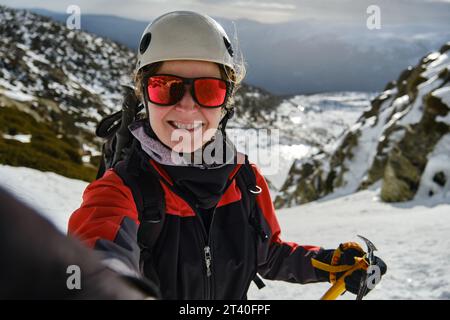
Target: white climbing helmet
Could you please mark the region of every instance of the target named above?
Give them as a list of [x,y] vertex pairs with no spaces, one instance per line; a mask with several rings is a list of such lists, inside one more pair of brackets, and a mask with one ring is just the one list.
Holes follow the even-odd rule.
[[195,60],[215,62],[229,67],[235,71],[233,60],[233,50],[228,37],[223,28],[217,21],[206,15],[188,11],[175,11],[163,15],[154,20],[144,31],[140,41],[136,71],[138,71],[146,66],[156,62],[175,60]]

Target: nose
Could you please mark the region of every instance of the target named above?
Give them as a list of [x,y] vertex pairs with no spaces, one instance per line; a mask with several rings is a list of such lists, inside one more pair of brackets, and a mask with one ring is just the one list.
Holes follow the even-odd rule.
[[185,88],[185,92],[181,100],[175,105],[175,109],[178,111],[188,113],[194,113],[198,111],[198,107],[195,102],[191,94],[191,85],[186,85]]

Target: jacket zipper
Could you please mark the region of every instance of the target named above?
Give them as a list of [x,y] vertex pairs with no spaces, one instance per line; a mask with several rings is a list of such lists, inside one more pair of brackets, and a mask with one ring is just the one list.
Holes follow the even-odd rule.
[[204,247],[205,261],[207,273],[207,277],[210,277],[212,275],[211,266],[211,255],[210,248],[208,245]]
[[[211,245],[211,237],[216,209],[218,207],[214,207],[213,214],[208,234],[206,231],[206,229],[201,217],[195,205],[183,194],[174,189],[170,184],[166,183],[167,186],[176,194],[186,201],[193,211],[195,212],[199,222],[203,231],[202,241],[204,260],[205,265],[206,269],[206,282],[207,286],[206,291],[206,298],[210,300],[214,298],[214,290],[212,279],[213,272],[212,271],[212,262],[213,264]],[[242,165],[233,176],[231,181],[234,180],[237,175],[242,168]],[[225,191],[231,186],[231,182],[225,189]],[[165,181],[164,177],[163,179],[164,183]]]
[[203,249],[204,261],[206,269],[206,286],[207,284],[206,293],[206,298],[210,300],[214,299],[214,288],[212,279],[213,271],[212,265],[213,261],[212,256],[212,252],[211,248],[212,246],[211,242],[212,236],[211,237],[213,227],[214,219],[215,215],[216,207],[214,209],[212,214],[212,218],[208,233],[206,232],[206,228],[198,211],[190,204],[192,208],[196,213],[196,215],[201,226],[203,231]]
[[212,270],[212,266],[213,258],[212,260],[211,239],[211,233],[214,221],[216,208],[215,206],[212,214],[212,218],[208,234],[199,212],[194,204],[183,194],[171,188],[171,190],[187,202],[187,203],[196,214],[196,216],[201,226],[202,232],[203,233],[201,237],[202,253],[206,270],[206,299],[212,300],[214,298],[214,294],[212,278],[213,273]]

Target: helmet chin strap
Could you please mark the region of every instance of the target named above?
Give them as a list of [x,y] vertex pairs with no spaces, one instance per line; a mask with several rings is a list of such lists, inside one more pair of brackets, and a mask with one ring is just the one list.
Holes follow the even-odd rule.
[[234,114],[234,107],[230,109],[226,109],[226,113],[225,114],[221,120],[219,124],[219,127],[224,137],[226,136],[226,132],[225,131],[228,120],[232,118]]

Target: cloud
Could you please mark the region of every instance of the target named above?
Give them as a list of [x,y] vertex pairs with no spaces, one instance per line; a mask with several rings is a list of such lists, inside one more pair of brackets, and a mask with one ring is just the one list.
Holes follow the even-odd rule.
[[[295,20],[309,19],[320,20],[326,23],[338,22],[364,25],[367,18],[366,8],[370,5],[378,5],[381,10],[382,23],[393,24],[407,24],[418,20],[426,24],[450,22],[450,0],[315,0],[173,0],[169,1],[163,0],[130,0],[126,2],[115,0],[48,0],[38,4],[40,8],[61,12],[65,12],[67,7],[72,4],[79,5],[82,13],[111,14],[139,20],[149,21],[166,12],[177,10],[192,10],[208,14],[212,16],[233,19],[250,19],[265,23],[271,23]],[[1,3],[14,7],[37,7],[36,0],[0,0]]]
[[230,5],[240,7],[254,8],[261,9],[270,9],[289,10],[293,10],[297,8],[294,4],[290,4],[277,2],[273,2],[253,1],[237,1],[235,2],[230,2]]

